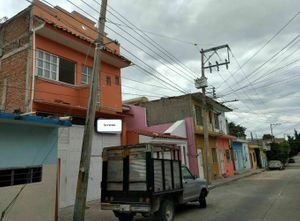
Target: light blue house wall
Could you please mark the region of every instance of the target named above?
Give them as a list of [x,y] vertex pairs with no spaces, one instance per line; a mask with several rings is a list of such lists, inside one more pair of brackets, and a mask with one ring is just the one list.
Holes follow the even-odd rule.
[[55,164],[57,160],[57,151],[58,131],[58,127],[51,127],[39,126],[21,123],[0,122],[0,168],[22,167],[39,165],[46,164]]
[[248,145],[246,142],[238,141],[232,141],[232,147],[234,154],[234,159],[235,167],[236,171],[240,171],[248,169],[252,168],[251,167],[251,165],[249,155],[249,150]]
[[[10,176],[5,176],[11,181],[0,187],[0,211],[4,211],[18,192],[21,193],[14,204],[9,209],[5,216],[4,220],[8,220],[15,221],[19,220],[42,221],[53,221],[55,216],[57,189],[57,161],[58,129],[59,126],[71,126],[70,121],[61,121],[57,119],[46,118],[35,116],[21,116],[16,114],[0,112],[0,170],[6,170],[11,171]],[[20,177],[14,176],[14,172],[21,168],[31,168],[38,166],[41,168],[41,180],[34,182],[31,180],[24,180],[20,183],[13,182]],[[26,188],[22,188],[26,184]]]

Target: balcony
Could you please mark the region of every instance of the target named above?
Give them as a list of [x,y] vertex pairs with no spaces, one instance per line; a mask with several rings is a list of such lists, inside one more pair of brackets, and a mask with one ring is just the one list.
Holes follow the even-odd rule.
[[[35,79],[34,100],[33,107],[33,111],[45,112],[69,115],[76,116],[85,116],[86,111],[88,102],[89,92],[90,87],[87,85],[73,85],[61,82],[45,79],[37,76]],[[110,101],[109,97],[104,95],[108,93],[102,90],[101,106],[101,110],[97,109],[98,112],[110,114],[114,114],[122,111],[121,96],[120,99],[119,106],[117,101],[112,104],[107,101]]]

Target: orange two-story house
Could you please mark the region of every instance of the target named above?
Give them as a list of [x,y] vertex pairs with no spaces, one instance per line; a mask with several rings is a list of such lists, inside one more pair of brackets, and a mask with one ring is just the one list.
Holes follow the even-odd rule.
[[[34,112],[38,115],[47,116],[73,116],[73,127],[60,130],[58,150],[58,163],[60,167],[60,208],[74,203],[77,174],[81,149],[83,129],[87,107],[93,61],[94,43],[97,36],[96,24],[92,21],[75,11],[69,12],[58,6],[52,7],[36,0],[30,6],[13,17],[0,25],[0,110],[8,112]],[[103,35],[104,45],[101,56],[102,61],[99,82],[100,88],[97,99],[99,104],[96,113],[96,118],[117,119],[123,119],[121,89],[121,69],[129,66],[131,62],[120,54],[120,44]],[[88,200],[100,198],[101,158],[101,151],[104,146],[125,144],[126,133],[118,134],[100,134],[95,132],[92,151],[91,168],[91,180],[89,184]]]

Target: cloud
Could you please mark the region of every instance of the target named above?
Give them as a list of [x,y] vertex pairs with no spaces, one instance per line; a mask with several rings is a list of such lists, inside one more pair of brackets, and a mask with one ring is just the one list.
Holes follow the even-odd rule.
[[[192,79],[188,81],[169,69],[174,69],[187,77],[190,70],[196,75],[200,75],[200,49],[228,43],[239,63],[243,64],[265,44],[299,9],[299,0],[284,1],[280,0],[254,0],[250,1],[228,0],[173,0],[158,0],[154,1],[138,0],[109,0],[108,4],[127,18],[138,27],[144,30],[162,35],[172,37],[167,38],[147,33],[156,42],[151,44],[139,36],[133,30],[122,27],[157,53],[150,50],[114,25],[108,22],[107,26],[113,29],[118,34],[106,29],[109,36],[118,40],[122,46],[130,51],[153,68],[149,68],[131,55],[122,50],[122,53],[136,64],[143,67],[159,78],[168,77],[188,91],[195,91]],[[237,99],[240,101],[227,104],[235,109],[234,113],[227,114],[229,119],[241,124],[260,136],[269,132],[269,124],[276,122],[287,122],[275,129],[281,136],[285,133],[293,133],[293,122],[297,123],[300,108],[299,97],[299,62],[276,71],[277,69],[298,59],[300,54],[300,44],[298,40],[280,53],[278,57],[269,62],[260,69],[253,73],[262,64],[280,50],[299,33],[300,15],[294,21],[256,56],[243,67],[243,71],[239,71],[239,66],[232,57],[228,72],[224,67],[220,67],[220,72],[207,73],[209,84],[216,86],[217,95],[227,95],[218,101]],[[124,78],[131,78],[138,81],[165,87],[166,85],[135,67],[130,67],[121,71],[124,77],[123,82],[139,90],[123,88],[124,92],[143,94],[157,93],[171,96],[180,93],[134,82]],[[0,14],[10,17],[28,5],[26,1],[12,0],[0,5]],[[72,1],[91,16],[97,18],[98,14],[80,1]],[[69,10],[79,10],[65,1],[55,0],[51,4],[59,5]],[[117,23],[122,23],[116,18],[123,19],[109,8],[107,19]],[[86,0],[98,11],[100,7],[93,1]],[[165,50],[171,53],[176,59],[168,59]],[[122,37],[127,38],[139,46],[141,50]],[[124,95],[123,99],[132,98],[134,95]],[[199,43],[196,46],[182,41]],[[246,87],[234,93],[231,92],[242,87]],[[153,44],[161,48],[159,51]],[[160,54],[165,60],[156,54]],[[111,14],[115,14],[117,18]]]

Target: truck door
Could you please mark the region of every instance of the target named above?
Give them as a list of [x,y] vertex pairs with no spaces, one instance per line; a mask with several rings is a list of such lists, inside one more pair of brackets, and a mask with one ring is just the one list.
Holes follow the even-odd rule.
[[186,166],[182,166],[182,170],[183,186],[184,190],[183,193],[183,201],[186,202],[191,200],[192,199],[197,199],[199,196],[198,186],[195,178],[190,172],[188,168]]

